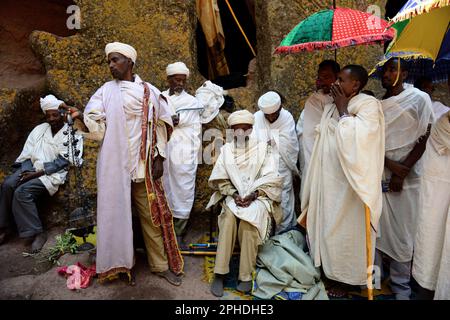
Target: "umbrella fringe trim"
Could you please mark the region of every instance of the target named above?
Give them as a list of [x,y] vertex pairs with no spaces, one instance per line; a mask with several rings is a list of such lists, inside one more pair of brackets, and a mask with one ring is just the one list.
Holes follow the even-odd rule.
[[379,43],[385,41],[390,41],[393,37],[390,35],[380,35],[376,36],[362,36],[355,38],[349,38],[336,41],[329,41],[313,42],[298,44],[290,46],[281,46],[275,49],[275,53],[294,53],[306,51],[309,52],[321,49],[327,49],[331,50],[340,48],[364,44],[370,45]]
[[409,19],[421,14],[427,13],[436,8],[439,8],[444,7],[450,5],[450,0],[440,0],[429,4],[421,5],[420,5],[412,9],[407,10],[403,13],[396,16],[392,19],[389,21],[395,22],[399,22],[404,20]]

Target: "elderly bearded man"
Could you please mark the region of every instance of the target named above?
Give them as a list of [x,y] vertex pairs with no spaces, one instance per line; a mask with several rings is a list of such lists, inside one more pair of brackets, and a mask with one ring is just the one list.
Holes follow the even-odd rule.
[[167,145],[166,155],[167,159],[164,162],[164,172],[163,179],[165,192],[174,217],[174,224],[176,233],[180,243],[186,227],[194,201],[195,195],[195,188],[196,174],[198,163],[198,155],[201,145],[201,132],[202,128],[200,112],[203,111],[203,107],[197,99],[185,91],[186,83],[189,76],[189,70],[183,62],[177,62],[167,66],[166,70],[168,83],[170,88],[163,92],[168,101],[174,115],[174,129],[170,140]]
[[281,219],[281,205],[282,179],[279,175],[277,165],[270,146],[266,141],[260,142],[251,134],[255,116],[246,110],[242,110],[232,113],[228,119],[228,123],[234,134],[233,141],[226,143],[222,148],[209,180],[209,185],[216,191],[211,198],[207,208],[221,202],[223,209],[218,218],[219,230],[219,237],[214,271],[215,278],[211,286],[211,292],[216,296],[222,296],[224,275],[229,274],[229,264],[237,237],[239,239],[240,247],[239,283],[237,290],[248,293],[251,289],[253,271],[255,271],[258,249],[274,230],[274,220],[277,225]]

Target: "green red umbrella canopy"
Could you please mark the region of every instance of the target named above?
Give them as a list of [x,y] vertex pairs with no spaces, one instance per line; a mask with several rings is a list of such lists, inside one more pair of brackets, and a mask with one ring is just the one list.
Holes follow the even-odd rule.
[[274,53],[293,53],[326,49],[333,49],[362,44],[372,44],[381,43],[391,40],[394,36],[394,31],[388,28],[388,22],[369,13],[351,9],[339,8],[323,10],[312,15],[298,24],[283,40]]

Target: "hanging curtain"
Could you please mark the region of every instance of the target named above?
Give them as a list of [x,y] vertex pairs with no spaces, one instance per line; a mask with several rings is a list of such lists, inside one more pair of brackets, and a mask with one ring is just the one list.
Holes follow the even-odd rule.
[[208,75],[209,79],[214,79],[219,76],[224,76],[230,74],[224,51],[225,47],[225,37],[223,29],[217,0],[196,0],[198,18],[205,36],[208,49],[207,55],[208,59]]

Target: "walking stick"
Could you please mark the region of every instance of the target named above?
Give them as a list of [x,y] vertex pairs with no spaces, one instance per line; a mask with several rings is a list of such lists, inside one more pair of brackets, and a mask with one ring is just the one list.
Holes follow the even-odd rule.
[[371,233],[370,212],[369,206],[365,205],[365,210],[366,240],[367,274],[368,301],[369,300],[373,300],[373,284],[372,273],[373,275],[371,256],[372,258],[372,252]]

